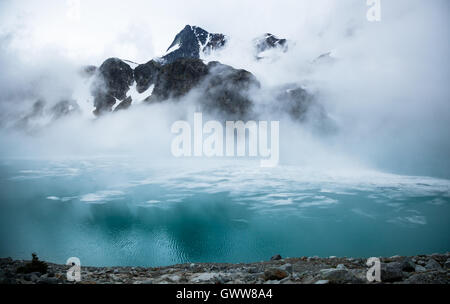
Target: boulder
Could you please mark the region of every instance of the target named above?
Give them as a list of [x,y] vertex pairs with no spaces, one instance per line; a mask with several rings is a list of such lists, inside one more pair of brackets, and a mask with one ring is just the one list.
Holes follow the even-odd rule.
[[272,256],[270,260],[272,261],[281,260],[282,258],[280,254],[278,254],[273,256]]
[[444,264],[444,268],[446,269],[450,269],[450,259],[447,259],[445,263]]
[[415,272],[426,272],[427,270],[426,268],[420,265],[416,265],[415,270]]
[[393,262],[389,263],[382,263],[381,266],[381,281],[384,282],[394,282],[399,281],[403,279],[402,264],[398,262]]
[[166,100],[170,98],[180,98],[186,94],[200,83],[208,73],[207,67],[200,59],[180,59],[172,63],[164,65],[161,69],[158,76],[152,95],[144,101],[153,102],[158,101],[158,102]]
[[402,271],[409,272],[414,272],[416,267],[416,266],[410,258],[406,258],[402,260],[404,261],[399,262],[401,263],[401,267]]
[[331,283],[339,284],[354,283],[362,283],[362,281],[347,269],[338,269],[333,268],[329,269],[324,269],[320,270],[321,279],[329,281]]
[[202,98],[202,106],[207,112],[225,115],[230,119],[235,118],[237,119],[245,117],[251,111],[253,104],[249,96],[249,91],[253,88],[259,88],[260,84],[253,74],[243,69],[234,69],[233,67],[216,62],[210,62],[208,65],[209,74],[202,85],[204,89],[204,98]]
[[431,270],[438,270],[442,269],[441,265],[435,260],[431,258],[425,266],[426,269]]
[[121,101],[125,99],[130,87],[134,81],[134,75],[133,71],[129,65],[123,61],[117,58],[109,58],[100,66],[96,74],[96,78],[91,87],[91,93],[94,97],[95,115],[100,115],[107,112],[112,112],[112,107],[116,104],[116,99]]

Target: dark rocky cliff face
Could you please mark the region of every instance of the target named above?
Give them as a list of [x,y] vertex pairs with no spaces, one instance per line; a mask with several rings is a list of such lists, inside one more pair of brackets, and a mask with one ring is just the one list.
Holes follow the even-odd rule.
[[94,115],[100,115],[106,112],[111,112],[112,108],[115,104],[117,99],[121,101],[127,97],[126,95],[134,81],[134,76],[133,71],[130,66],[123,61],[117,58],[109,58],[100,66],[94,77],[96,78],[91,88],[91,92],[94,98],[94,104],[95,108]]
[[[255,115],[250,116],[254,108],[254,102],[251,97],[251,91],[260,88],[260,83],[251,72],[215,62],[204,63],[200,58],[201,52],[207,53],[221,48],[226,45],[226,36],[221,34],[211,34],[199,27],[187,25],[175,38],[168,51],[173,50],[162,58],[151,60],[144,64],[140,64],[133,70],[128,63],[117,58],[108,58],[97,70],[90,66],[89,71],[94,74],[95,80],[92,86],[91,91],[94,98],[95,114],[98,116],[112,111],[115,105],[114,111],[124,110],[132,106],[133,99],[127,93],[132,85],[136,82],[136,91],[141,94],[154,86],[153,90],[144,101],[148,104],[163,102],[170,100],[176,102],[195,89],[195,99],[204,111],[226,119],[244,119],[248,117],[255,119]],[[317,119],[327,119],[327,113],[311,93],[299,86],[290,86],[277,91],[272,90],[270,94],[274,94],[274,98],[264,111],[273,114],[274,118],[280,117],[286,113],[294,120],[304,123],[311,112]],[[288,46],[287,40],[278,38],[271,34],[266,34],[255,40],[255,50],[259,54],[267,50],[277,48],[286,53]]]
[[102,76],[106,87],[107,92],[117,99],[122,100],[125,98],[130,86],[133,84],[134,78],[133,71],[130,66],[123,61],[117,58],[110,58],[105,61],[99,68],[100,75]]

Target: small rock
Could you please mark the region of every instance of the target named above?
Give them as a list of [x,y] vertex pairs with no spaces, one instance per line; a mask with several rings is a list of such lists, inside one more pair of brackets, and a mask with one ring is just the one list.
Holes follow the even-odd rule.
[[409,272],[414,272],[416,266],[411,259],[407,258],[405,258],[401,263],[401,267],[402,271]]
[[181,278],[179,275],[175,275],[168,277],[168,279],[175,283],[176,283],[180,282]]
[[274,280],[281,280],[289,276],[289,275],[286,271],[276,268],[269,268],[271,269],[267,269],[264,273],[264,279],[265,281]]
[[447,260],[444,265],[445,270],[446,269],[450,269],[450,259],[447,259]]
[[216,273],[200,273],[195,277],[190,280],[194,283],[206,282],[211,280],[214,279],[220,275]]
[[337,265],[336,269],[339,270],[346,270],[347,269],[345,265],[344,264],[341,264]]
[[321,285],[328,284],[329,284],[329,280],[320,280],[314,283],[315,284]]
[[281,260],[282,258],[280,254],[276,254],[278,255],[272,256],[270,260],[272,261]]
[[426,265],[425,266],[426,269],[431,270],[438,270],[442,269],[442,268],[439,263],[435,260],[434,259],[430,259]]
[[116,274],[120,273],[119,272],[119,270],[118,269],[114,269],[113,273]]
[[399,281],[403,279],[402,264],[398,262],[392,262],[387,264],[383,263],[381,265],[381,278],[382,282],[394,282]]
[[24,280],[27,281],[31,281],[31,275],[29,274],[25,274],[23,277]]
[[420,265],[416,265],[415,270],[415,272],[426,272],[427,270],[426,268]]

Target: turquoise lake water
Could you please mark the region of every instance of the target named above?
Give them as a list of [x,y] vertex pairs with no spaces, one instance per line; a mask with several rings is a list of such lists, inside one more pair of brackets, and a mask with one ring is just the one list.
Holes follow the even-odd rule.
[[187,168],[175,163],[168,165],[143,163],[121,159],[96,158],[87,160],[44,161],[40,160],[0,160],[0,257],[30,258],[31,252],[37,252],[40,258],[62,264],[70,257],[79,257],[82,265],[105,266],[158,266],[190,262],[252,262],[266,260],[277,253],[288,257],[301,256],[350,256],[357,257],[407,255],[450,251],[450,180],[427,177],[406,176],[370,171],[338,172],[321,172],[294,166],[281,166],[271,169],[260,169],[257,163],[233,162],[217,165]]

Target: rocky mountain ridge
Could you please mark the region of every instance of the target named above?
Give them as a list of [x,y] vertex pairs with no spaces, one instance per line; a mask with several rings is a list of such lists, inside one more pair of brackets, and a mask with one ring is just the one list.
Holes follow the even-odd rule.
[[[84,79],[89,79],[92,102],[95,116],[100,117],[111,112],[123,111],[138,103],[151,104],[165,102],[178,102],[190,93],[195,92],[197,101],[202,111],[215,115],[219,118],[240,120],[250,117],[257,120],[258,114],[255,110],[255,94],[274,96],[270,103],[263,109],[258,110],[272,115],[274,119],[287,115],[300,122],[306,121],[309,114],[313,113],[320,120],[326,121],[328,117],[324,108],[317,100],[316,96],[301,85],[291,84],[278,88],[273,88],[263,92],[259,81],[251,72],[226,65],[219,62],[205,62],[200,58],[206,54],[225,48],[229,37],[223,34],[211,33],[197,26],[186,25],[176,36],[163,57],[154,58],[143,64],[117,58],[108,58],[98,68],[92,65],[84,67],[80,73]],[[253,41],[257,59],[262,59],[266,50],[277,49],[288,52],[288,40],[267,33]],[[65,101],[55,109],[64,114],[78,113],[77,101]],[[39,109],[45,107],[45,101],[40,101],[26,117],[41,115]]]

